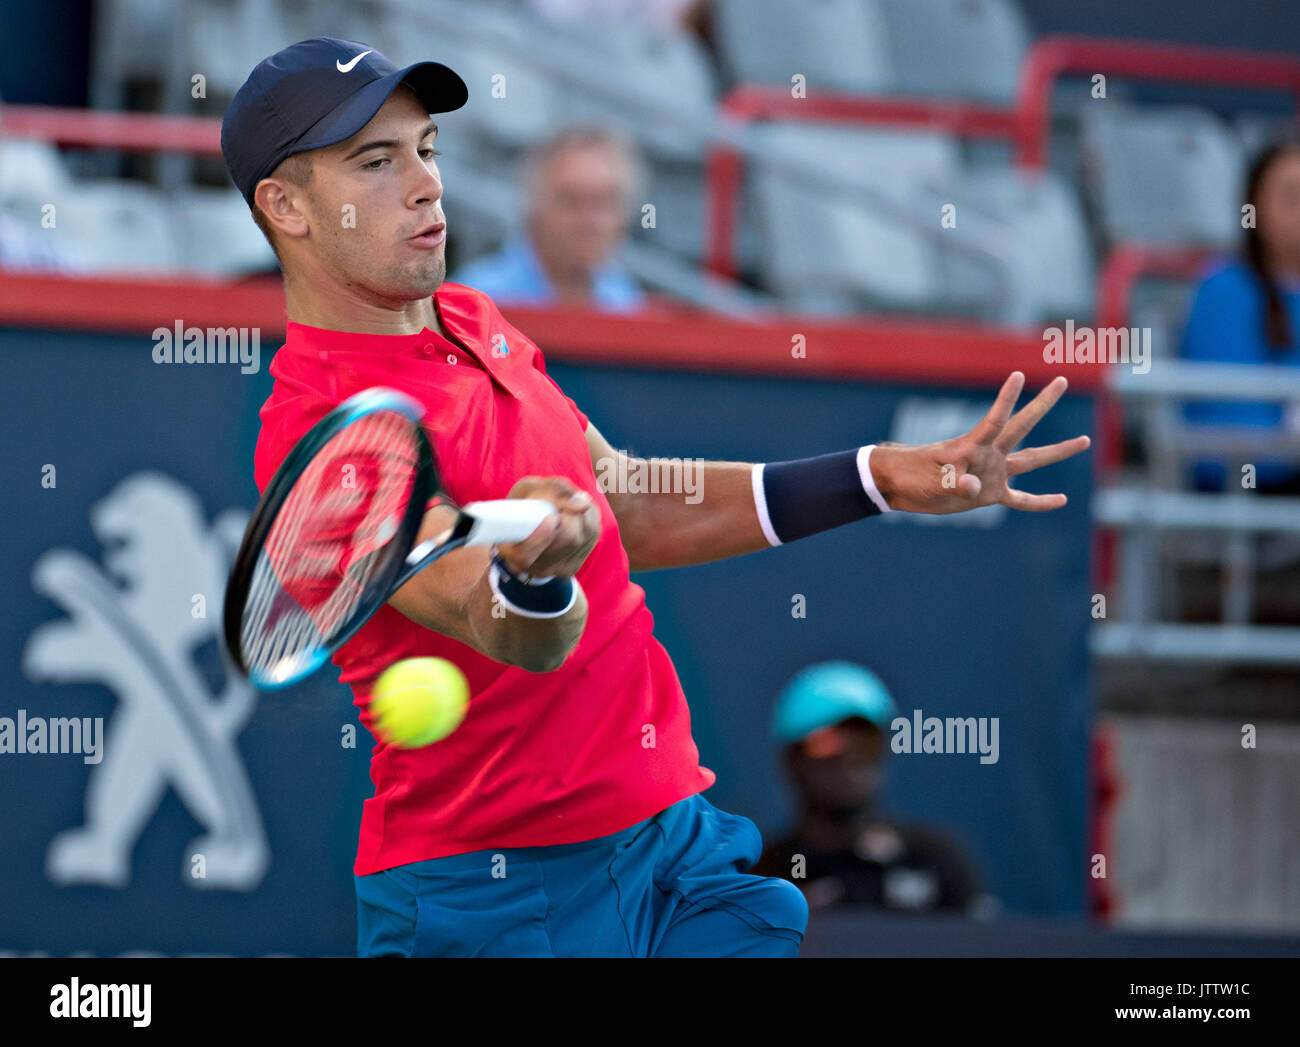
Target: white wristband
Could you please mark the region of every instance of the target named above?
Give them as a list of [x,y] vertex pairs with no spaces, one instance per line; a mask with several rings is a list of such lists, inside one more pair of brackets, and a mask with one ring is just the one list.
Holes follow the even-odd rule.
[[867,494],[871,500],[882,513],[893,511],[879,492],[869,465],[870,456],[872,451],[878,445],[865,445],[858,450],[857,462],[860,479]]
[[[568,587],[568,598],[562,606],[556,608],[551,600],[552,609],[543,611],[535,608],[525,608],[506,594],[503,583],[507,569],[502,566],[504,562],[495,554],[488,568],[489,586],[496,599],[513,615],[534,619],[552,619],[562,617],[575,605],[579,584],[575,577],[564,580]],[[517,599],[523,600],[528,588],[520,588],[519,582],[526,587],[540,589],[559,584],[554,577],[525,579],[510,574]],[[542,607],[548,602],[543,600]]]
[[761,529],[770,546],[774,547],[782,544],[773,527],[768,509],[763,481],[763,472],[765,463],[756,463],[751,470],[751,482],[756,511]]

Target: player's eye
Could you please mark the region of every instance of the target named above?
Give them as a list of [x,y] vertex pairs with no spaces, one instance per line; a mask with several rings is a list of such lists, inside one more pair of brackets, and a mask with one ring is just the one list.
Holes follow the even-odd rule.
[[386,158],[380,157],[363,165],[363,169],[377,170],[382,165],[388,162]]
[[426,158],[430,159],[442,155],[440,151],[430,146],[431,147],[426,147],[421,151],[422,155],[427,154]]

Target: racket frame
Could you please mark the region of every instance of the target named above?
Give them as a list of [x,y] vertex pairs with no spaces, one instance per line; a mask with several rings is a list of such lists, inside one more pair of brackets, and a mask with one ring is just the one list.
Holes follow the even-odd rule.
[[[248,523],[229,577],[223,611],[225,646],[237,669],[261,689],[278,689],[292,685],[318,669],[341,646],[359,630],[414,571],[407,562],[429,502],[439,485],[431,447],[420,423],[424,410],[415,399],[393,389],[371,388],[353,396],[325,415],[298,441],[273,476]],[[252,581],[264,543],[297,481],[328,442],[350,425],[364,417],[381,411],[396,412],[411,421],[416,435],[417,464],[412,494],[401,522],[389,544],[400,543],[400,551],[369,582],[356,603],[356,609],[328,644],[317,648],[313,658],[291,676],[283,679],[271,678],[245,665],[241,645],[243,616]],[[444,546],[436,550],[420,568],[452,549]]]

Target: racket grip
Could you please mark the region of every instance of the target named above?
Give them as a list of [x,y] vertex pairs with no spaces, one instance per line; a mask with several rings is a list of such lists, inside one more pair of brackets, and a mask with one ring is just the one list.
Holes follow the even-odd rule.
[[556,511],[551,503],[538,499],[501,499],[469,503],[462,508],[462,514],[471,518],[474,522],[465,540],[465,545],[488,545],[523,541],[550,515]]

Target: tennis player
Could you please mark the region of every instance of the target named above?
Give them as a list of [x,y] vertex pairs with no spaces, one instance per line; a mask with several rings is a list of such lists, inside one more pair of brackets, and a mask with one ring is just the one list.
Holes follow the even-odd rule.
[[[259,64],[235,96],[222,125],[222,147],[230,172],[282,262],[288,318],[286,341],[269,367],[276,383],[262,410],[254,473],[262,490],[292,446],[332,407],[368,386],[394,387],[421,401],[448,495],[458,502],[509,497],[546,498],[560,511],[523,542],[492,550],[460,549],[413,578],[335,657],[367,727],[370,689],[380,672],[398,659],[441,655],[464,670],[473,694],[466,720],[450,737],[422,749],[375,745],[355,864],[359,953],[364,956],[796,956],[808,912],[800,891],[788,881],[747,874],[763,848],[754,822],[715,808],[703,796],[716,777],[700,764],[683,691],[631,571],[696,564],[765,549],[887,511],[950,513],[998,502],[1028,512],[1056,509],[1066,496],[1029,494],[1008,487],[1009,478],[1082,452],[1088,438],[1012,451],[1066,389],[1059,377],[1013,417],[1024,376],[1011,374],[982,423],[965,436],[926,446],[877,445],[776,463],[708,462],[702,468],[703,500],[691,505],[678,494],[604,493],[596,472],[623,476],[630,467],[548,375],[541,352],[479,291],[444,282],[446,232],[432,115],[466,103],[467,87],[450,68],[428,61],[399,69],[367,44],[320,37],[292,45]],[[435,501],[428,506],[422,538],[447,529],[455,511]]]

